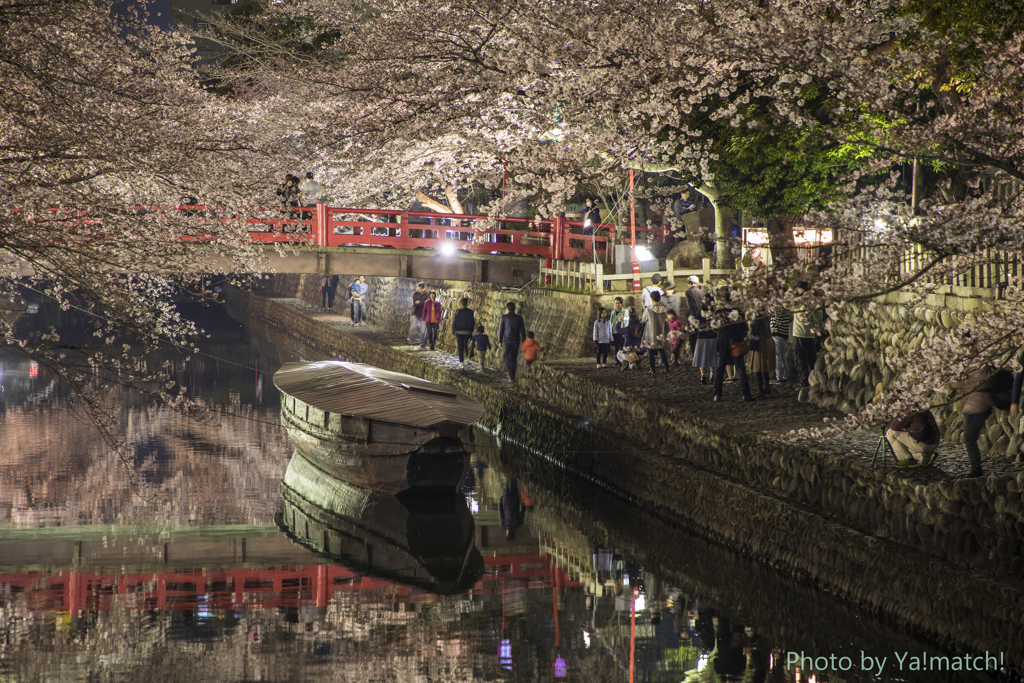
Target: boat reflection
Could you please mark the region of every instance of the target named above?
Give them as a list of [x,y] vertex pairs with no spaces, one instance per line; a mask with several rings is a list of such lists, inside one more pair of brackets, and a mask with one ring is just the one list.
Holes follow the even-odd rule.
[[278,518],[279,526],[294,542],[355,572],[419,588],[439,595],[452,595],[468,591],[481,579],[484,569],[483,559],[474,542],[474,522],[463,494],[395,497],[358,488],[326,474],[296,452],[290,463],[282,484],[283,511]]

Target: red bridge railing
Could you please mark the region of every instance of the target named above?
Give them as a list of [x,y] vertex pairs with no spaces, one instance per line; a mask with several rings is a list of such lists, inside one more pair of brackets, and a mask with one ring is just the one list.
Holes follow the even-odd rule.
[[[253,208],[248,216],[207,206],[186,204],[174,207],[138,206],[133,209],[136,215],[176,213],[200,222],[244,220],[250,237],[254,242],[303,244],[316,247],[381,247],[401,249],[461,250],[473,253],[520,255],[562,260],[591,259],[596,251],[599,258],[606,258],[615,240],[616,225],[601,223],[591,227],[602,234],[584,234],[584,223],[559,217],[547,220],[512,217],[375,209],[332,207],[322,204],[310,207],[278,208]],[[45,213],[54,215],[51,220],[93,223],[85,209],[52,208]],[[201,241],[205,239],[201,234],[183,239]],[[646,233],[649,229],[637,227],[637,232]]]
[[[401,249],[463,250],[471,253],[525,255],[549,259],[592,258],[595,249],[599,258],[605,258],[615,238],[616,225],[603,223],[593,226],[594,231],[607,234],[583,234],[584,223],[559,217],[550,220],[465,214],[447,214],[431,212],[335,207],[319,204],[314,207],[298,207],[279,211],[281,217],[274,217],[273,210],[263,209],[270,217],[245,217],[252,241],[271,243],[299,243],[317,247],[386,247]],[[225,220],[203,206],[184,205],[177,207],[180,211],[217,220]],[[638,232],[646,232],[647,228],[638,228]]]

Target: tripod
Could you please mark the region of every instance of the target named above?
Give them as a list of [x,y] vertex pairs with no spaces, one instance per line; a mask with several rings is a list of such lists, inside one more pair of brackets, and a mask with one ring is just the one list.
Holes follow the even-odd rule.
[[887,458],[890,453],[895,461],[896,458],[891,446],[885,436],[886,429],[886,425],[882,425],[882,434],[879,438],[874,455],[871,462],[871,466],[874,466],[876,460],[880,450],[881,450],[883,461],[883,467],[887,467]]

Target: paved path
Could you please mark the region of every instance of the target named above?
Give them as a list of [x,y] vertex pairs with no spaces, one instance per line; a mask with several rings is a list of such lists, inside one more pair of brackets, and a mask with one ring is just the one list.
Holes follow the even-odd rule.
[[[713,386],[700,384],[698,370],[686,364],[671,367],[668,376],[660,370],[652,376],[647,370],[623,371],[613,366],[599,370],[590,358],[554,361],[537,361],[552,368],[585,377],[588,381],[599,382],[627,393],[634,393],[645,401],[666,403],[695,413],[737,434],[782,434],[788,431],[822,426],[825,417],[841,418],[843,414],[796,401],[797,389],[793,383],[773,384],[770,397],[752,402],[742,401],[738,382],[725,382],[722,402],[712,402]],[[297,308],[306,314],[336,326],[340,333],[366,336],[379,343],[427,357],[435,363],[458,369],[457,357],[443,351],[429,351],[371,325],[352,328],[349,318],[328,312],[296,299],[278,300]],[[965,447],[961,445],[941,444],[933,467],[903,470],[887,466],[893,475],[924,483],[967,476],[970,468]],[[850,432],[815,443],[799,442],[803,445],[840,457],[854,460],[865,467],[870,467],[879,442],[880,430]],[[479,381],[500,385],[506,382],[499,352],[493,349],[488,354],[488,370],[473,361],[467,361],[464,372],[476,375]],[[1003,456],[992,458],[982,455],[985,474],[1017,474],[1024,469],[1020,462],[1011,462]],[[520,373],[530,372],[520,361]],[[880,452],[875,467],[883,466]]]

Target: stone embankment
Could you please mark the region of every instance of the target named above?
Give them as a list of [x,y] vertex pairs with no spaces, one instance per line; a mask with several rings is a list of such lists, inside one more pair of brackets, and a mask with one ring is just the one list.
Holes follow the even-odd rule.
[[[976,298],[946,296],[930,305],[901,304],[897,295],[892,295],[891,301],[877,304],[873,308],[848,306],[841,310],[838,319],[832,322],[831,333],[810,377],[809,401],[825,408],[834,408],[850,415],[859,411],[877,395],[889,390],[896,375],[886,361],[928,352],[926,341],[947,335],[960,327],[976,325],[978,315],[997,315],[995,304]],[[1013,460],[1024,454],[1024,444],[1018,419],[1011,419],[1010,413],[996,409],[990,418],[979,440],[980,451],[995,460]],[[945,444],[963,444],[962,408],[964,400],[962,396],[957,400],[933,408],[937,421],[947,429],[943,439]],[[1018,498],[1010,507],[1019,513],[1021,506]]]
[[[546,359],[533,366],[512,389],[497,370],[459,369],[448,354],[423,352],[405,344],[409,282],[376,283],[378,300],[371,304],[371,324],[378,314],[384,325],[353,329],[336,316],[319,311],[319,293],[312,287],[314,306],[291,298],[269,298],[231,290],[228,304],[246,323],[257,319],[299,338],[325,356],[344,357],[454,386],[487,406],[487,422],[554,463],[616,491],[655,512],[697,526],[711,538],[789,572],[795,572],[856,603],[908,621],[929,633],[980,649],[1024,653],[1024,611],[1021,497],[1024,474],[1005,464],[997,474],[975,480],[962,478],[964,455],[944,447],[938,467],[915,473],[869,466],[878,435],[860,435],[827,443],[786,444],[765,433],[820,426],[823,417],[840,415],[796,400],[795,391],[781,386],[771,399],[746,405],[727,384],[726,401],[715,405],[690,368],[677,368],[668,376],[595,369],[590,360]],[[544,344],[588,347],[591,299],[546,293],[536,298],[531,291],[525,307],[527,322]],[[524,293],[492,291],[479,294],[481,316],[490,321],[508,298],[523,301]],[[579,426],[589,422],[622,435],[636,448],[628,451]],[[548,302],[550,296],[558,313],[538,313]]]

